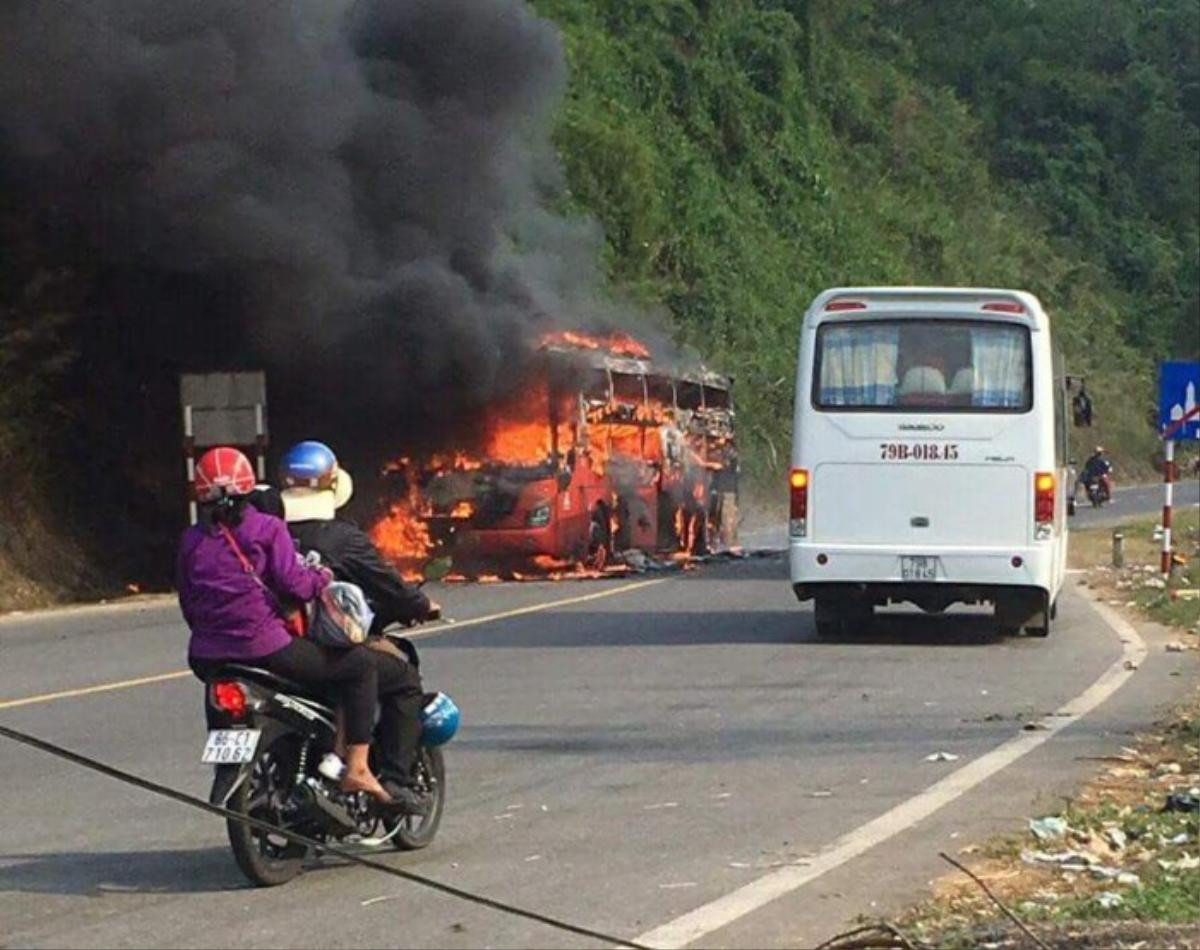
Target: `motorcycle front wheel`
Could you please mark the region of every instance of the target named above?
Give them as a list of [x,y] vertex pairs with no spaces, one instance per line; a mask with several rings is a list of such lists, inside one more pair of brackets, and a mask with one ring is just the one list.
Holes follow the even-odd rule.
[[[249,776],[230,797],[227,804],[229,809],[278,826],[283,826],[282,806],[290,792],[298,761],[298,741],[296,736],[284,735],[257,753]],[[236,863],[247,879],[257,886],[277,886],[288,882],[300,873],[308,849],[281,836],[261,831],[239,821],[227,819],[227,833]]]

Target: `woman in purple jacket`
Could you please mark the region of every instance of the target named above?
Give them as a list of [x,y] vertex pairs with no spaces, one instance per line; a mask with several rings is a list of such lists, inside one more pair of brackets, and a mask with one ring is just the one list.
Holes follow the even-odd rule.
[[177,588],[182,611],[191,631],[187,660],[193,672],[205,682],[228,662],[247,663],[315,689],[334,685],[346,715],[347,769],[342,783],[346,791],[365,791],[385,803],[391,799],[367,765],[376,702],[377,672],[366,650],[358,647],[341,650],[324,648],[289,634],[280,609],[281,601],[311,602],[332,579],[328,571],[303,566],[283,520],[261,513],[245,503],[256,482],[250,461],[237,449],[222,447],[209,450],[197,463],[194,486],[201,520],[183,534],[177,561]]

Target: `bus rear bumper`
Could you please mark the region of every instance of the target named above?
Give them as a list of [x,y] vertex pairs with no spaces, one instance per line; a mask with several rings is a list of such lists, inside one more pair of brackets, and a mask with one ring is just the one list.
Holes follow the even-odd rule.
[[[790,579],[797,598],[802,601],[820,597],[866,601],[878,604],[908,601],[928,609],[940,610],[953,603],[992,603],[1011,595],[1053,597],[1058,591],[1054,576],[1054,552],[1052,544],[1006,549],[968,549],[878,550],[792,542],[790,549]],[[903,557],[936,558],[935,578],[915,580],[904,578]]]

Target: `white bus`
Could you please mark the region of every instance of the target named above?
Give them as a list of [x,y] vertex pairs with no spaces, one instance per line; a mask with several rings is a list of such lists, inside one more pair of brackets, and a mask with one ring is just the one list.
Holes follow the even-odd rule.
[[1006,631],[1047,636],[1064,580],[1067,551],[1067,388],[1061,358],[1052,344],[1049,320],[1037,298],[1022,291],[955,288],[834,288],[819,295],[805,314],[799,350],[790,487],[790,579],[800,601],[814,600],[818,635],[839,636],[869,622],[874,606],[907,602],[935,614],[956,603],[994,605],[997,624]]

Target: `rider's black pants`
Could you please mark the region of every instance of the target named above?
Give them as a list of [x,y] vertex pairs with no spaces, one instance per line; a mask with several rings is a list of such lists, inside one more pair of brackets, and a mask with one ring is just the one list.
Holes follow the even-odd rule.
[[376,664],[372,660],[373,652],[361,646],[347,649],[325,648],[304,639],[293,639],[286,647],[264,657],[226,661],[189,657],[189,666],[199,678],[206,681],[230,661],[259,668],[304,685],[319,693],[333,692],[333,699],[341,704],[345,714],[346,736],[348,744],[365,744],[371,741],[377,692],[381,683]]
[[380,717],[376,732],[376,748],[380,761],[380,778],[391,777],[403,782],[409,777],[417,753],[422,729],[420,715],[423,704],[423,690],[418,669],[413,665],[390,654],[367,649],[377,671],[380,709]]

